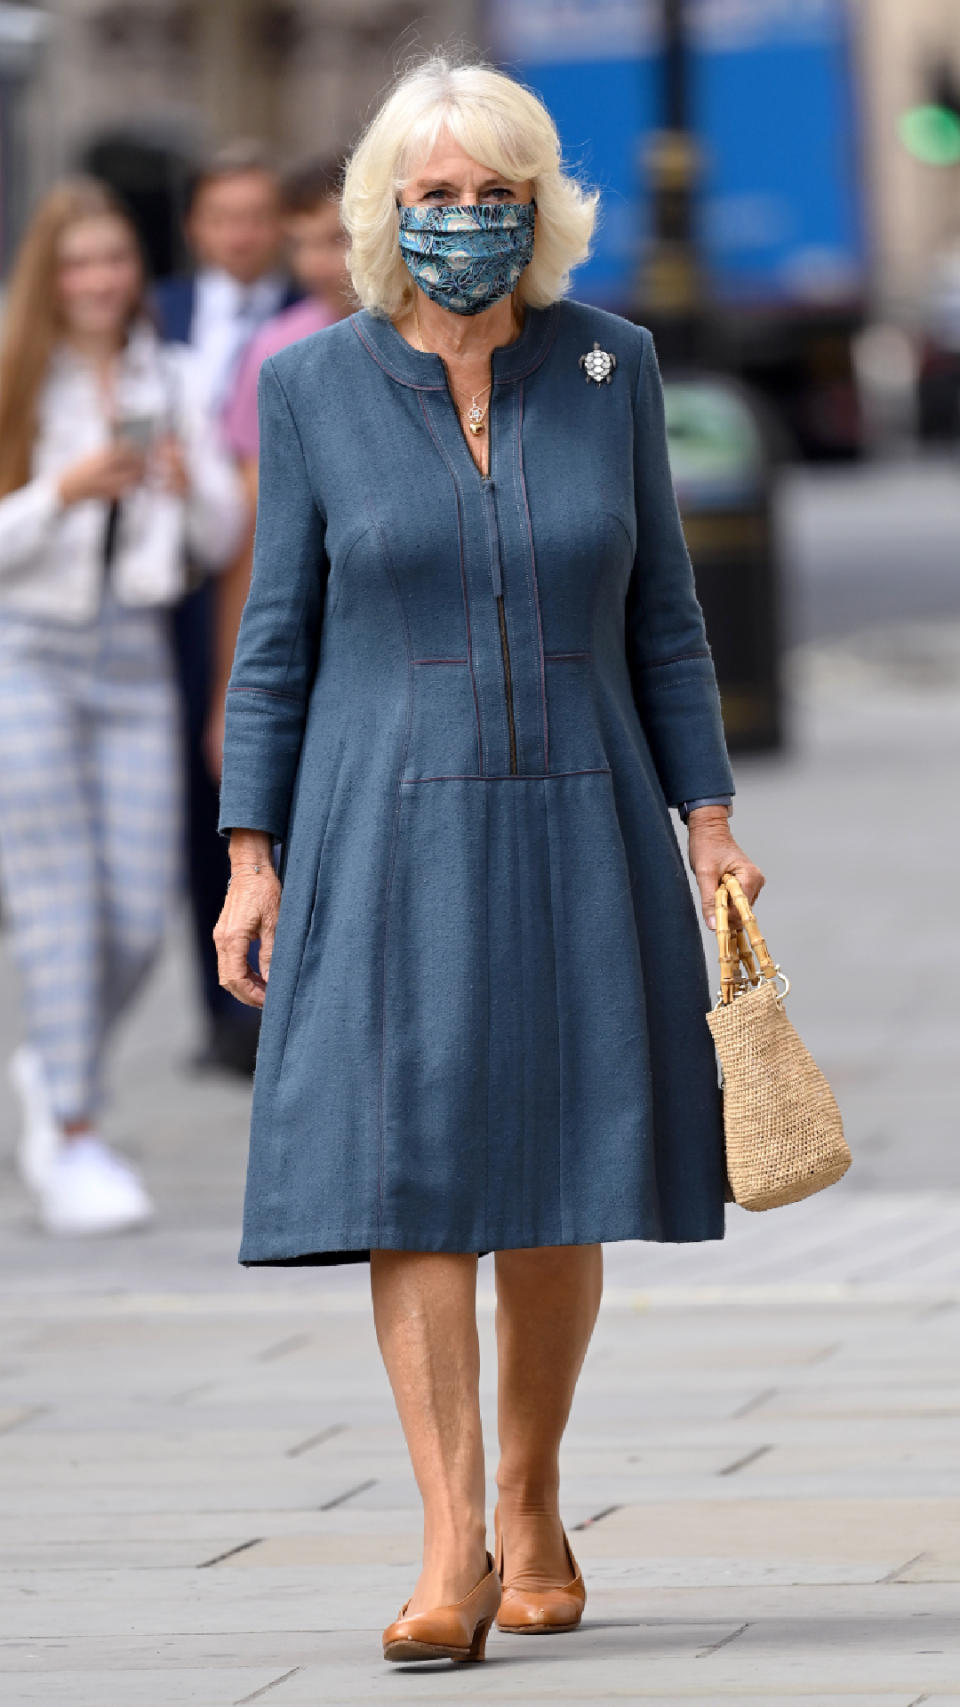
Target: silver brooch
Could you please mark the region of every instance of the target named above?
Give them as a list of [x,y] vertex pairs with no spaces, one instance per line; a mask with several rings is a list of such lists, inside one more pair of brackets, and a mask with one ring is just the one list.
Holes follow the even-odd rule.
[[611,382],[613,372],[617,364],[615,355],[602,349],[596,340],[591,351],[580,356],[579,365],[584,371],[588,382],[592,381],[598,385]]

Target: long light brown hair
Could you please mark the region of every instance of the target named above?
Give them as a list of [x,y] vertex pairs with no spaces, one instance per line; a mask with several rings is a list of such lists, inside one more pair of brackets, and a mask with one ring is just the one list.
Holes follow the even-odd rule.
[[[39,398],[63,325],[58,296],[59,251],[62,237],[69,228],[80,221],[107,216],[120,219],[129,228],[142,260],[142,249],[130,213],[106,185],[91,177],[74,177],[55,185],[40,202],[20,245],[7,288],[0,345],[0,498],[21,487],[29,480],[33,448],[37,431]],[[131,321],[145,310],[146,279],[144,271],[141,291],[131,309]]]

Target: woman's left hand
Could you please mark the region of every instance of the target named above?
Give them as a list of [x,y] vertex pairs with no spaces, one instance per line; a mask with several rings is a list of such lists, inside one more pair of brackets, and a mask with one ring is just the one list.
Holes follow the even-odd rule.
[[167,434],[157,440],[152,449],[151,456],[152,471],[161,489],[180,498],[186,497],[190,486],[190,478],[181,442],[174,434]]
[[[715,893],[721,877],[729,872],[737,877],[752,907],[765,882],[764,874],[747,857],[729,831],[727,807],[721,805],[695,808],[690,814],[688,822],[689,838],[688,860],[700,890],[703,915],[709,928],[716,930],[716,912]],[[735,904],[731,901],[731,906],[736,917]]]

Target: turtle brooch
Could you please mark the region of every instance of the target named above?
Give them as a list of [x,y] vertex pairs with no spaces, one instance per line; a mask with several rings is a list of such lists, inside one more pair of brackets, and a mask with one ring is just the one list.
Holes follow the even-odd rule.
[[600,347],[599,343],[595,341],[591,351],[580,356],[578,365],[583,369],[588,382],[593,382],[599,385],[611,382],[613,372],[617,365],[616,356]]

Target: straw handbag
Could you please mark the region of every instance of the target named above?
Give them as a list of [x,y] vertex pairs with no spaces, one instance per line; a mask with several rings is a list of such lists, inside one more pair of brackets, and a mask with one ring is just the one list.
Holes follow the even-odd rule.
[[[738,879],[727,873],[716,891],[717,935],[721,969],[721,992],[716,1006],[706,1015],[721,1064],[728,1189],[727,1199],[753,1211],[796,1202],[840,1180],[853,1159],[843,1134],[840,1112],[831,1089],[788,1018],[783,1004],[790,982],[773,961]],[[734,899],[746,929],[730,924],[729,899]]]

